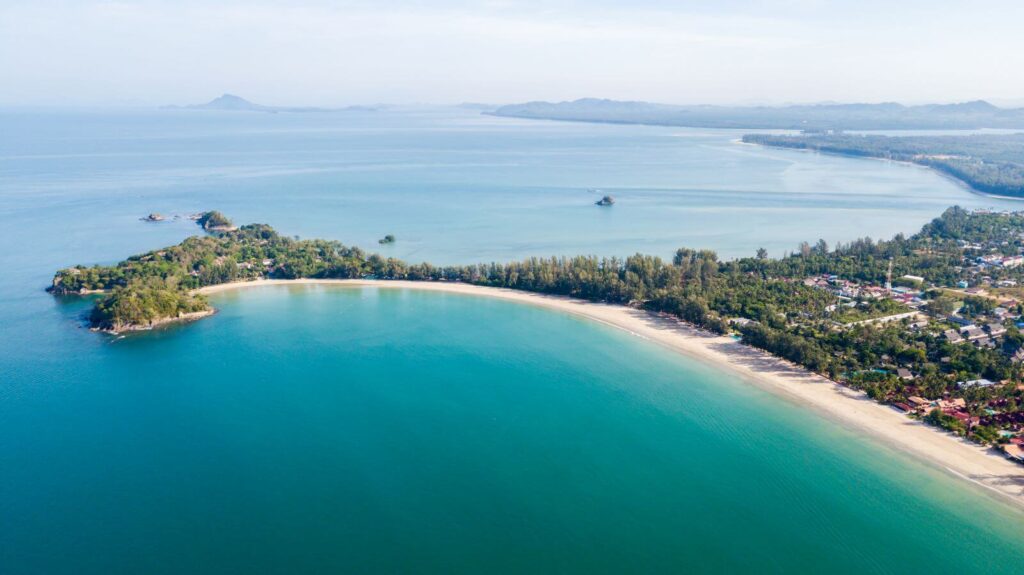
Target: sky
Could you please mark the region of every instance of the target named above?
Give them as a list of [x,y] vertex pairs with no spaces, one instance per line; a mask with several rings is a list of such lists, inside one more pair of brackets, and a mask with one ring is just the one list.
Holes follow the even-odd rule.
[[200,103],[229,91],[263,104],[322,106],[470,102],[499,103],[596,97],[682,104],[773,104],[821,102],[951,102],[985,98],[997,103],[1024,105],[1024,0],[857,0],[586,1],[450,0],[425,1],[231,0],[0,0],[0,105],[151,105]]

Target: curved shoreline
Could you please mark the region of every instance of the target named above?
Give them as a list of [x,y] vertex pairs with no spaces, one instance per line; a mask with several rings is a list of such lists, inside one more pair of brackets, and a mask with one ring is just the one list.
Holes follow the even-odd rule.
[[982,190],[976,188],[967,181],[932,166],[907,160],[898,160],[875,156],[861,155],[836,151],[779,146],[749,142],[745,142],[741,140],[734,140],[737,144],[755,146],[765,149],[782,150],[821,154],[821,155],[854,159],[865,159],[916,167],[926,170],[948,180],[969,192],[980,196],[1003,200],[1022,201],[1024,197],[1018,196],[1008,196]]
[[497,298],[569,313],[620,329],[674,351],[714,366],[726,369],[751,383],[796,402],[813,408],[833,421],[861,431],[948,473],[982,487],[1020,508],[1024,508],[1024,467],[1007,460],[996,450],[979,446],[906,417],[892,408],[874,402],[863,393],[841,386],[830,380],[762,351],[742,344],[731,338],[699,330],[670,317],[618,305],[591,302],[567,297],[458,283],[373,280],[298,279],[294,280],[263,280],[236,282],[201,288],[198,293],[211,294],[249,287],[300,285],[327,285],[392,289],[410,289]]

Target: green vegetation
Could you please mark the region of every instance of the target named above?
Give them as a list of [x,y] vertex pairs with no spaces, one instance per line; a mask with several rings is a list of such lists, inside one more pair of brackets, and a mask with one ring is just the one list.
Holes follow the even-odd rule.
[[928,423],[963,436],[966,432],[966,426],[958,419],[952,416],[943,413],[940,409],[936,408],[931,411],[924,419]]
[[[203,298],[193,295],[193,289],[233,281],[263,278],[368,278],[460,282],[560,295],[632,306],[671,315],[716,333],[740,332],[744,342],[870,394],[875,400],[895,404],[948,429],[960,429],[972,439],[989,442],[1001,440],[1000,432],[1024,427],[1022,368],[1024,337],[1015,324],[1023,310],[1019,301],[975,290],[971,294],[953,286],[1024,285],[1024,213],[980,213],[952,207],[913,236],[875,242],[867,238],[832,247],[823,242],[801,244],[791,255],[774,261],[759,251],[754,257],[721,262],[713,251],[680,248],[670,262],[656,256],[531,258],[520,262],[438,267],[425,263],[412,265],[330,241],[291,239],[260,223],[183,241],[179,245],[132,257],[114,266],[74,267],[58,271],[49,290],[59,294],[107,291],[89,318],[94,327],[114,331],[131,330],[210,308]],[[922,277],[905,282],[909,287],[886,289],[887,278]],[[909,312],[910,317],[883,322],[863,321]],[[1006,383],[962,384],[975,379]],[[961,325],[973,323],[983,327],[968,328],[959,336]],[[945,417],[928,415],[935,408]]]
[[218,211],[210,211],[200,214],[196,221],[205,231],[214,231],[228,229],[232,227],[232,223],[225,215]]
[[89,319],[91,324],[98,329],[114,332],[128,330],[134,327],[154,325],[167,320],[172,320],[200,312],[212,311],[205,298],[180,289],[175,289],[172,279],[166,282],[158,280],[146,285],[134,284],[113,289],[111,294],[96,305],[91,312]]
[[754,134],[743,136],[743,142],[779,147],[813,150],[822,152],[881,158],[911,162],[930,167],[960,180],[981,192],[1018,197],[1024,196],[1024,134],[1000,135],[938,136],[910,136],[898,137],[839,134],[815,134],[792,136]]
[[841,324],[847,324],[870,320],[910,312],[910,308],[891,299],[873,299],[860,302],[852,302],[850,306],[842,306],[831,316],[833,320]]

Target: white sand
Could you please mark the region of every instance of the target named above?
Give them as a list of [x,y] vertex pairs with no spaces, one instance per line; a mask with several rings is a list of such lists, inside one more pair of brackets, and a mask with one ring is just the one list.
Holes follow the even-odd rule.
[[622,306],[596,303],[564,297],[446,282],[377,281],[366,280],[263,280],[225,284],[203,288],[199,292],[208,294],[246,287],[276,285],[323,284],[432,291],[491,297],[567,312],[613,326],[688,356],[728,369],[763,388],[816,409],[834,421],[865,432],[952,474],[986,488],[1017,505],[1024,507],[1024,467],[1005,459],[999,452],[978,446],[910,419],[892,408],[878,404],[862,393],[851,390],[793,364],[742,344],[729,337],[712,334],[664,316]]

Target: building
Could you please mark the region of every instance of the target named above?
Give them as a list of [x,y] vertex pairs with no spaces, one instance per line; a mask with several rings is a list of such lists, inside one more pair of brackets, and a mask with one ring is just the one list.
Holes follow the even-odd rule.
[[1024,257],[1020,256],[1012,256],[1003,258],[999,263],[999,265],[1005,268],[1014,268],[1024,264]]
[[943,411],[951,411],[966,408],[966,401],[962,398],[956,398],[951,400],[938,400],[937,404],[939,408]]
[[958,387],[963,388],[976,387],[980,387],[984,388],[994,386],[996,385],[996,383],[986,379],[978,379],[976,380],[970,380],[962,382],[958,382]]
[[1003,325],[996,323],[991,323],[986,326],[986,328],[989,334],[993,337],[997,337],[1005,334],[1007,330]]
[[900,368],[895,371],[897,375],[901,380],[908,381],[913,380],[915,377],[911,371],[905,368]]
[[928,325],[928,319],[922,318],[908,325],[909,329],[915,331],[919,331]]
[[966,327],[961,330],[961,334],[966,340],[970,341],[974,341],[982,339],[988,336],[982,329],[975,326],[969,326],[971,327]]
[[1024,362],[1024,347],[1020,347],[1011,357],[1011,360],[1016,363]]
[[963,341],[963,339],[957,331],[953,329],[949,329],[942,334],[949,343],[959,343]]
[[908,403],[914,407],[916,411],[920,412],[924,412],[928,411],[932,404],[931,401],[921,397],[915,396],[909,396],[908,399]]

